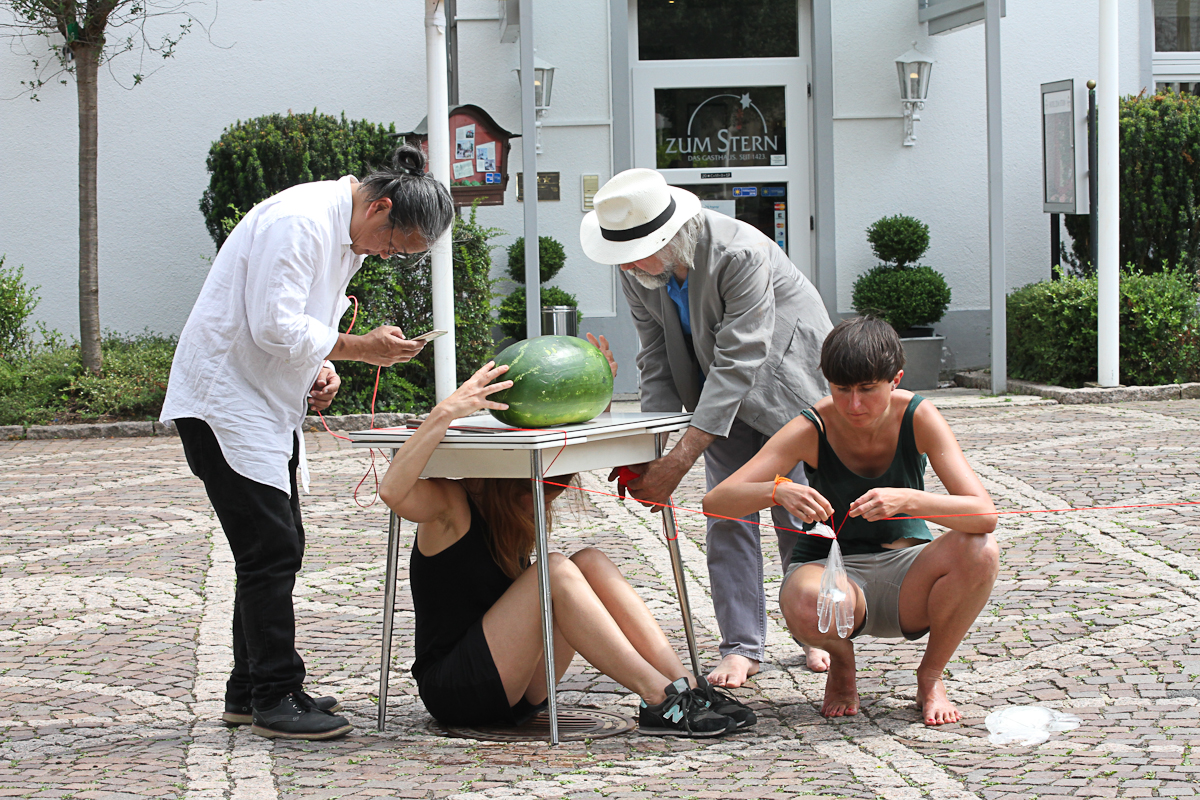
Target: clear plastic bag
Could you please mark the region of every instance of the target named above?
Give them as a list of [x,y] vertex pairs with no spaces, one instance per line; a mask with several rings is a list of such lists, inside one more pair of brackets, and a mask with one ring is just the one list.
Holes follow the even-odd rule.
[[838,541],[833,539],[821,581],[818,599],[818,630],[822,633],[827,633],[831,626],[835,627],[839,637],[847,639],[853,630],[852,588],[844,566]]
[[990,733],[989,740],[992,744],[999,745],[1017,744],[1028,746],[1042,743],[1048,740],[1051,733],[1069,731],[1079,727],[1081,720],[1078,716],[1049,709],[1039,706],[1007,706],[990,713],[984,722]]

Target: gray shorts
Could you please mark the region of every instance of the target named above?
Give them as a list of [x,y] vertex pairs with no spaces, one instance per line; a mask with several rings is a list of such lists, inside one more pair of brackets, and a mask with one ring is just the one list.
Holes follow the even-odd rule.
[[[928,633],[928,629],[906,635],[900,628],[898,602],[901,585],[908,571],[926,544],[886,550],[879,553],[842,556],[848,577],[861,589],[866,600],[866,613],[863,625],[852,633],[851,639],[864,634],[879,638],[904,638],[910,640],[919,640]],[[786,584],[794,571],[805,564],[791,564],[781,586]],[[827,559],[821,559],[804,563],[825,566]]]

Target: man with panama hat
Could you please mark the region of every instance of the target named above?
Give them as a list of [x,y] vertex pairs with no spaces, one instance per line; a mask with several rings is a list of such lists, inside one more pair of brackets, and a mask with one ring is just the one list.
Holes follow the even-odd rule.
[[[639,336],[640,401],[643,411],[679,411],[681,407],[693,413],[689,428],[668,454],[636,469],[642,474],[628,488],[638,500],[664,503],[703,452],[709,490],[748,461],[775,432],[829,392],[819,367],[821,345],[832,324],[819,294],[776,243],[751,225],[703,208],[693,193],[670,185],[653,169],[630,169],[615,176],[594,196],[594,209],[582,220],[580,236],[584,253],[595,262],[620,265],[622,286]],[[765,656],[766,610],[758,525],[708,518],[707,557],[714,604],[722,635],[722,663],[708,675],[714,686],[738,687],[755,672]],[[771,512],[776,525],[797,530],[802,524],[777,505]],[[777,530],[785,570],[797,534]],[[823,669],[822,652],[809,653],[810,666]],[[805,482],[800,464],[789,478]]]

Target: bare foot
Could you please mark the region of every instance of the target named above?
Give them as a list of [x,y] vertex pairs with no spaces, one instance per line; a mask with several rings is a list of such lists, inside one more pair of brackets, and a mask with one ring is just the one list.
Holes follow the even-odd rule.
[[918,676],[917,705],[921,709],[925,724],[931,726],[959,722],[962,718],[960,713],[948,697],[943,683],[940,677],[928,681]]
[[829,669],[826,681],[824,698],[821,714],[826,717],[855,716],[859,709],[859,697],[856,685],[856,669],[851,650],[851,656],[848,662],[830,657]]
[[808,667],[811,671],[819,673],[827,672],[830,664],[830,658],[829,653],[821,649],[806,645],[802,645]]
[[707,679],[711,685],[727,688],[737,688],[742,686],[749,677],[759,673],[759,662],[741,655],[731,653],[726,655],[714,670],[709,674]]

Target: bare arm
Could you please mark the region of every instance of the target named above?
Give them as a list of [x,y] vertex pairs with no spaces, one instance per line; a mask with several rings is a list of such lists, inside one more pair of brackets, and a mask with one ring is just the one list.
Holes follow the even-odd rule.
[[919,451],[927,454],[931,465],[948,493],[944,495],[913,489],[874,489],[853,502],[850,507],[850,515],[875,521],[895,516],[921,517],[961,532],[985,534],[994,531],[997,523],[994,506],[986,490],[967,461],[947,422],[932,403],[925,401],[915,410],[913,419],[916,444]]
[[772,506],[771,497],[774,490],[775,503],[783,506],[796,517],[807,522],[826,521],[833,512],[833,508],[827,500],[812,488],[791,483],[775,484],[775,476],[789,474],[801,460],[816,466],[819,439],[817,429],[806,419],[798,417],[775,434],[754,457],[706,495],[703,502],[704,512],[739,518]]
[[[490,361],[452,394],[436,406],[421,426],[398,451],[380,485],[379,492],[381,499],[399,516],[419,524],[418,537],[441,538],[447,536],[460,537],[469,527],[470,515],[465,496],[455,482],[440,479],[424,480],[419,478],[434,450],[444,437],[452,421],[481,409],[506,409],[507,405],[489,400],[490,394],[513,385],[511,381],[491,382],[508,370],[507,365],[495,367]],[[426,554],[439,551],[442,547],[422,548]]]
[[391,366],[397,363],[409,361],[423,349],[425,341],[405,339],[402,329],[392,326],[380,326],[363,335],[339,333],[336,342],[326,358],[332,361],[345,360],[360,361],[380,366]]

